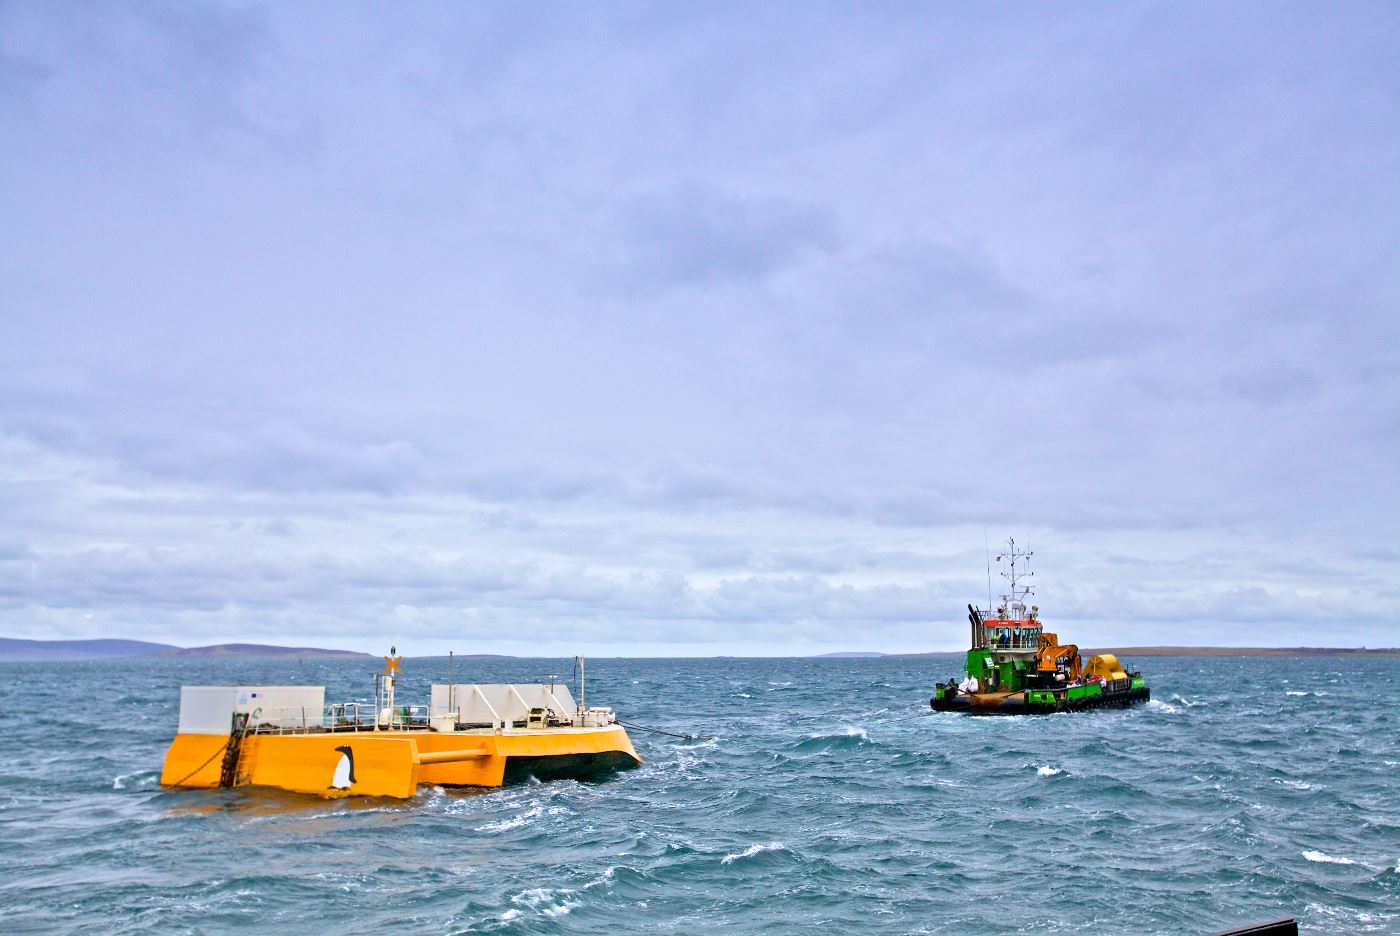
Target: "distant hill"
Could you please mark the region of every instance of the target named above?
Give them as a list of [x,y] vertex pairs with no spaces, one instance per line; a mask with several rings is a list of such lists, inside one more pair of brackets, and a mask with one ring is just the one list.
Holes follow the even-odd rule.
[[39,640],[0,638],[0,661],[34,661],[99,660],[157,655],[179,649],[173,645],[134,640],[114,639],[72,640]]
[[255,644],[225,644],[192,648],[184,648],[169,644],[123,639],[63,640],[52,641],[6,638],[0,638],[0,661],[74,661],[119,659],[139,657],[258,657],[371,658],[371,654],[353,651],[306,647],[289,647]]
[[364,652],[308,647],[286,647],[274,645],[232,643],[190,648],[171,648],[160,655],[167,657],[227,657],[231,656],[250,657],[340,657],[369,658],[373,655]]

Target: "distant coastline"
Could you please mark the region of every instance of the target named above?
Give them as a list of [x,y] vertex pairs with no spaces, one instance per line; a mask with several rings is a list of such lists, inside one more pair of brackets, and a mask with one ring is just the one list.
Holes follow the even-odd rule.
[[[187,648],[169,644],[122,639],[70,640],[32,640],[0,637],[0,662],[47,662],[111,660],[141,658],[166,659],[280,658],[343,659],[375,659],[374,654],[357,651],[312,647],[295,647],[262,644],[232,643]],[[1400,648],[1289,647],[1161,646],[1095,648],[1080,651],[1084,658],[1101,653],[1111,653],[1121,657],[1297,657],[1320,656],[1377,657],[1400,656]],[[840,651],[807,656],[808,659],[851,660],[895,658],[960,658],[966,651],[949,650],[914,653],[888,653],[873,651]],[[456,655],[457,661],[526,659],[508,654],[469,653]],[[447,660],[447,654],[428,654],[408,659]],[[687,659],[737,659],[732,655],[714,655]],[[598,659],[612,658],[599,654]]]
[[[1154,657],[1180,656],[1195,657],[1287,657],[1320,656],[1400,656],[1400,648],[1342,648],[1320,647],[1222,647],[1200,646],[1145,646],[1141,647],[1115,647],[1087,649],[1080,651],[1083,657],[1106,653],[1127,657],[1139,656]],[[936,657],[961,655],[963,651],[940,651],[936,652],[900,654],[873,654],[877,656],[912,657]]]
[[1262,647],[1210,647],[1188,646],[1148,646],[1142,647],[1104,648],[1085,651],[1084,656],[1103,653],[1130,656],[1337,656],[1341,655],[1358,656],[1400,656],[1400,648],[1349,648],[1303,647],[1280,648]]
[[323,648],[236,643],[187,648],[174,645],[144,641],[113,639],[81,640],[39,640],[0,638],[0,661],[33,662],[90,661],[141,658],[217,658],[236,657],[259,658],[271,657],[328,658],[371,658],[371,653]]

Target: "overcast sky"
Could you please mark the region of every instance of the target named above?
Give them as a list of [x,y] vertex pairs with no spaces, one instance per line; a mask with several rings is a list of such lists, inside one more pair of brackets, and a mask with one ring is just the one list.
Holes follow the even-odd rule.
[[79,4],[41,2],[0,5],[0,634],[36,638],[128,637],[191,645],[234,640],[425,652],[662,655],[963,649],[966,603],[987,598],[985,541],[1030,543],[1043,616],[1064,636],[1089,644],[1400,645],[1400,5],[1377,3],[834,4]]

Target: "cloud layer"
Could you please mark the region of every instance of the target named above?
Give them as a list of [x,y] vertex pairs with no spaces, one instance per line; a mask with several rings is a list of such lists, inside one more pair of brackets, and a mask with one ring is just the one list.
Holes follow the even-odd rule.
[[1328,11],[1242,3],[1226,10],[1121,4],[1060,9],[778,7],[411,8],[13,4],[0,9],[0,248],[0,632],[31,637],[125,636],[188,643],[252,639],[510,652],[729,653],[952,649],[963,643],[961,606],[986,594],[983,541],[1013,534],[1041,548],[1042,605],[1085,643],[1400,644],[1400,559],[1394,552],[1400,399],[1400,14],[1384,3]]

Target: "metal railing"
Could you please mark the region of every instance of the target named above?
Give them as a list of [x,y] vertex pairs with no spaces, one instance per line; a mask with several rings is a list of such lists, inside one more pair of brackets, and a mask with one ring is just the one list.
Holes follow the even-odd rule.
[[429,710],[427,705],[396,705],[389,709],[378,710],[373,702],[355,702],[329,703],[319,711],[309,710],[305,707],[279,707],[257,708],[248,714],[248,732],[256,734],[295,734],[333,732],[352,732],[384,730],[425,730],[429,728]]

